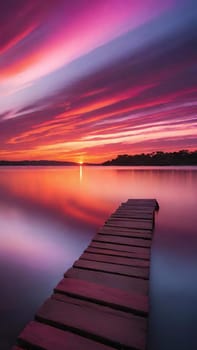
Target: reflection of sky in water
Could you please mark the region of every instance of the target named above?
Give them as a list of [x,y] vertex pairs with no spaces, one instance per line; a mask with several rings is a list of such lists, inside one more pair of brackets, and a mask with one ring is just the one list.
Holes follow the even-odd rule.
[[172,168],[168,169],[150,168],[98,168],[79,166],[81,167],[57,168],[1,168],[0,179],[0,254],[1,274],[0,305],[1,309],[0,328],[0,344],[3,349],[9,349],[17,334],[23,327],[26,322],[32,318],[35,311],[47,296],[51,294],[54,286],[87,245],[97,229],[120,203],[130,197],[149,197],[158,199],[160,206],[154,238],[151,275],[151,302],[152,316],[150,320],[151,329],[150,346],[151,350],[187,349],[192,350],[197,348],[193,341],[197,319],[197,279],[196,275],[197,259],[196,253],[197,243],[197,221],[196,214],[197,200],[195,191],[197,187],[197,171],[187,168],[176,170]]
[[[16,258],[25,263],[35,267],[38,267],[44,270],[46,268],[54,269],[54,263],[56,268],[61,266],[65,261],[65,247],[69,248],[66,255],[68,262],[70,258],[69,253],[70,251],[74,252],[76,248],[70,235],[63,235],[63,227],[57,225],[46,218],[42,218],[36,219],[36,216],[25,213],[20,209],[14,209],[10,208],[6,210],[1,210],[1,228],[2,232],[1,237],[1,250],[5,255],[9,255],[11,260]],[[57,236],[55,238],[53,232],[57,232]],[[73,234],[71,230],[69,234]]]
[[194,182],[188,173],[188,177],[184,173],[180,182],[185,192],[185,196],[180,195],[173,203],[165,206],[161,206],[155,232],[151,266],[151,306],[152,310],[150,322],[150,328],[154,330],[150,335],[150,344],[149,349],[154,350],[159,349],[163,350],[168,349],[188,350],[197,350],[197,338],[196,334],[197,328],[197,276],[196,272],[197,264],[197,225],[196,206],[197,202],[195,190],[197,183],[197,170],[193,176]]

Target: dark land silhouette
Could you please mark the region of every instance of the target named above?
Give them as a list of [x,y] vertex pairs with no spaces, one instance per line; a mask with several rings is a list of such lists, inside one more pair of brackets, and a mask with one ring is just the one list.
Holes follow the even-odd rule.
[[[94,166],[98,166],[102,165],[107,166],[111,166],[116,165],[121,166],[155,166],[159,165],[159,166],[182,165],[197,165],[197,150],[191,152],[187,150],[181,150],[177,152],[165,152],[159,151],[145,154],[145,153],[138,154],[134,155],[130,155],[126,154],[118,155],[115,159],[109,160],[99,164],[91,163],[83,163],[83,165]],[[0,166],[72,166],[74,165],[79,166],[79,163],[72,162],[66,161],[44,160],[24,160],[18,161],[0,160]]]
[[145,153],[133,155],[124,154],[122,155],[118,155],[117,158],[105,162],[101,165],[111,166],[111,165],[144,166],[154,166],[158,165],[162,166],[179,165],[197,165],[197,150],[195,151],[191,152],[187,150],[181,150],[177,152],[165,152],[159,151],[145,154]]

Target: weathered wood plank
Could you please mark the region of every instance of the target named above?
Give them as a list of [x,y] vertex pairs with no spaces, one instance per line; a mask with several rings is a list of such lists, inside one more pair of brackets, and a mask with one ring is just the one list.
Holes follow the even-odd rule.
[[82,254],[80,258],[80,259],[85,260],[97,261],[109,263],[113,264],[117,265],[115,264],[130,266],[140,267],[144,267],[148,268],[150,263],[149,262],[148,260],[132,259],[124,257],[120,257],[116,255],[113,256],[93,253],[89,253],[87,252],[83,254]]
[[112,346],[121,347],[125,347],[125,349],[129,349],[144,350],[146,345],[146,321],[141,317],[137,316],[133,316],[133,319],[128,319],[113,315],[108,313],[106,318],[106,314],[97,310],[86,307],[57,301],[53,299],[50,299],[45,302],[36,315],[36,318],[39,320],[63,329],[68,329],[76,333]]
[[137,228],[121,227],[122,228],[118,227],[114,226],[114,227],[107,226],[105,223],[103,226],[99,228],[99,230],[110,231],[118,231],[116,230],[123,232],[129,232],[144,233],[148,233],[152,235],[152,230],[136,229]]
[[153,214],[151,213],[132,212],[126,211],[117,210],[116,212],[112,213],[111,217],[118,218],[123,218],[121,217],[131,219],[149,220],[153,220]]
[[[89,301],[84,299],[72,296],[69,296],[63,293],[56,292],[51,295],[51,298],[65,303],[68,303],[81,306],[81,307],[85,306],[85,307],[97,310],[106,314],[106,318],[108,313],[114,315],[129,319],[132,319],[133,315],[133,313],[126,312],[119,309],[113,308],[109,306],[101,304],[99,304],[89,300]],[[139,315],[137,316],[143,316],[141,315],[137,314]],[[144,314],[143,317],[145,317]]]
[[136,252],[128,252],[120,251],[109,249],[103,249],[95,247],[91,247],[89,246],[84,252],[96,254],[103,255],[118,257],[123,257],[131,259],[141,260],[145,260],[149,264],[150,257],[150,253],[147,254],[143,253],[143,254],[138,252],[136,255]]
[[129,210],[130,212],[134,210],[140,212],[138,213],[142,213],[146,212],[153,215],[155,211],[156,210],[152,207],[147,207],[137,206],[127,205],[123,205],[118,208],[117,209],[117,210],[126,211],[128,212]]
[[38,322],[32,321],[25,328],[19,336],[19,342],[28,349],[34,349],[40,348],[38,349],[53,350],[86,350],[90,349],[99,350],[108,350],[112,349],[112,348],[103,344],[96,342],[92,340],[70,332],[66,331]]
[[126,237],[120,236],[116,236],[108,235],[96,234],[98,235],[94,236],[93,241],[103,242],[107,243],[105,242],[116,244],[132,246],[141,247],[150,248],[151,244],[151,242],[150,240],[135,238]]
[[147,207],[135,206],[137,207],[133,206],[131,206],[124,204],[126,205],[122,205],[117,208],[115,212],[120,212],[131,213],[135,213],[139,215],[146,214],[146,215],[150,215],[154,216],[154,210],[155,212],[154,208]]
[[115,251],[120,251],[136,253],[136,255],[139,254],[145,254],[150,256],[150,250],[149,248],[137,247],[126,245],[120,245],[111,243],[107,243],[96,241],[92,241],[89,246],[89,247],[93,247],[100,248],[104,250],[105,249],[111,249]]
[[147,207],[143,209],[145,210],[139,210],[140,207],[138,205],[135,210],[135,206],[124,204],[120,205],[113,213],[127,213],[132,215],[136,215],[140,217],[144,215],[150,217],[151,219],[154,215],[154,210],[151,209],[153,208]]
[[116,309],[141,315],[146,316],[148,312],[148,298],[145,296],[140,296],[134,293],[128,293],[123,291],[119,289],[110,288],[96,283],[80,280],[69,278],[63,278],[60,282],[55,288],[55,292],[63,293],[72,296],[86,300],[94,302],[98,304],[105,305]]
[[121,265],[116,264],[116,265],[103,262],[90,261],[86,260],[79,259],[74,263],[73,267],[76,268],[89,270],[93,270],[97,271],[110,273],[119,275],[128,276],[145,279],[149,279],[149,270],[148,268],[138,267],[133,267]]
[[125,203],[141,203],[139,204],[144,203],[150,203],[156,205],[157,202],[155,198],[132,198],[128,199]]
[[149,233],[149,231],[145,231],[145,233],[140,231],[141,230],[123,230],[120,228],[111,227],[110,230],[108,227],[106,231],[105,229],[105,225],[103,228],[99,229],[97,233],[101,234],[102,235],[108,235],[115,236],[135,238],[146,239],[151,240],[152,238],[152,233]]
[[152,238],[152,230],[135,229],[134,229],[119,227],[113,226],[115,227],[105,225],[99,228],[99,233],[116,232],[114,231],[129,233],[147,234],[151,235]]
[[129,204],[136,205],[144,205],[144,204],[148,206],[149,204],[149,206],[153,206],[156,210],[159,209],[159,205],[156,199],[129,199],[124,203],[131,205]]
[[128,217],[124,216],[119,217],[111,215],[107,221],[106,222],[110,220],[117,221],[121,221],[133,223],[139,222],[139,221],[145,225],[148,223],[149,225],[153,225],[153,220],[139,219],[130,218],[127,216]]
[[138,217],[137,215],[134,217],[129,214],[123,213],[118,213],[114,212],[116,213],[111,214],[110,218],[113,218],[120,219],[122,216],[125,220],[140,221],[144,222],[148,221],[152,221],[153,219],[154,218],[150,218],[148,217],[149,218],[144,217],[144,214],[142,217]]
[[147,295],[148,293],[148,281],[143,279],[139,279],[134,277],[130,277],[121,275],[117,275],[109,273],[105,273],[97,271],[86,270],[74,268],[70,268],[64,275],[66,277],[74,278],[76,279],[85,280],[96,283],[101,284],[108,287],[121,289],[128,292],[133,292],[138,293],[141,295]]
[[127,200],[126,202],[122,202],[121,205],[126,205],[141,206],[145,206],[154,207],[155,209],[156,205],[156,202],[147,201],[131,200]]
[[146,211],[151,213],[152,211],[152,214],[155,210],[155,208],[153,206],[139,205],[126,204],[122,204],[122,205],[118,207],[118,209],[122,209],[133,210],[142,212]]
[[[111,215],[106,221],[106,222],[110,220],[117,221],[121,221],[125,222],[125,221],[129,223],[140,223],[144,225],[146,227],[146,226],[150,226],[151,228],[148,230],[152,230],[152,227],[151,222],[154,220],[147,220],[136,218],[129,218],[125,216],[125,217],[123,216],[122,218],[113,216]],[[144,230],[146,230],[146,228],[145,229],[141,228]]]
[[152,230],[153,226],[153,223],[149,221],[143,221],[145,222],[139,221],[134,221],[136,220],[131,221],[125,220],[116,220],[112,218],[112,219],[107,220],[105,225],[108,226],[124,227],[126,228],[135,229]]
[[[62,302],[81,306],[82,307],[84,306],[92,309],[97,310],[106,314],[106,318],[108,313],[114,315],[119,316],[125,318],[132,319],[133,317],[134,313],[126,312],[119,309],[119,310],[110,306],[105,305],[96,303],[92,301],[72,296],[69,296],[63,293],[56,292],[51,295],[51,298]],[[145,318],[146,316],[144,315],[134,314],[137,315]]]

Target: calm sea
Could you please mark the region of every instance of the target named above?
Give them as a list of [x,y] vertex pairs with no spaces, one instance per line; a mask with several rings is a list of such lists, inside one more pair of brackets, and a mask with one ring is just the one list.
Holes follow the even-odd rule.
[[150,285],[150,300],[151,304],[149,342],[149,350],[197,350],[197,167],[95,167],[77,166],[74,167],[0,167],[0,267],[1,271],[0,296],[0,349],[5,350],[10,349],[18,334],[27,322],[33,318],[35,312],[45,299],[52,293],[52,289],[62,277],[63,273],[68,269],[79,256],[91,240],[96,231],[119,204],[129,198],[156,198],[161,206],[156,218],[156,225],[153,242]]

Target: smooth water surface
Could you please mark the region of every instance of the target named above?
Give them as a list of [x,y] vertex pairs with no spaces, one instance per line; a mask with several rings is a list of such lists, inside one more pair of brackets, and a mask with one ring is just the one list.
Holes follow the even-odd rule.
[[197,167],[161,167],[95,167],[0,167],[0,257],[1,277],[0,300],[0,349],[8,350],[15,341],[17,335],[27,322],[32,319],[35,312],[45,299],[51,294],[54,287],[61,278],[63,274],[79,256],[88,244],[98,228],[122,201],[132,198],[156,198],[161,206],[156,219],[156,225],[153,243],[150,286],[150,298],[151,304],[149,342],[149,350],[197,350],[197,208]]

